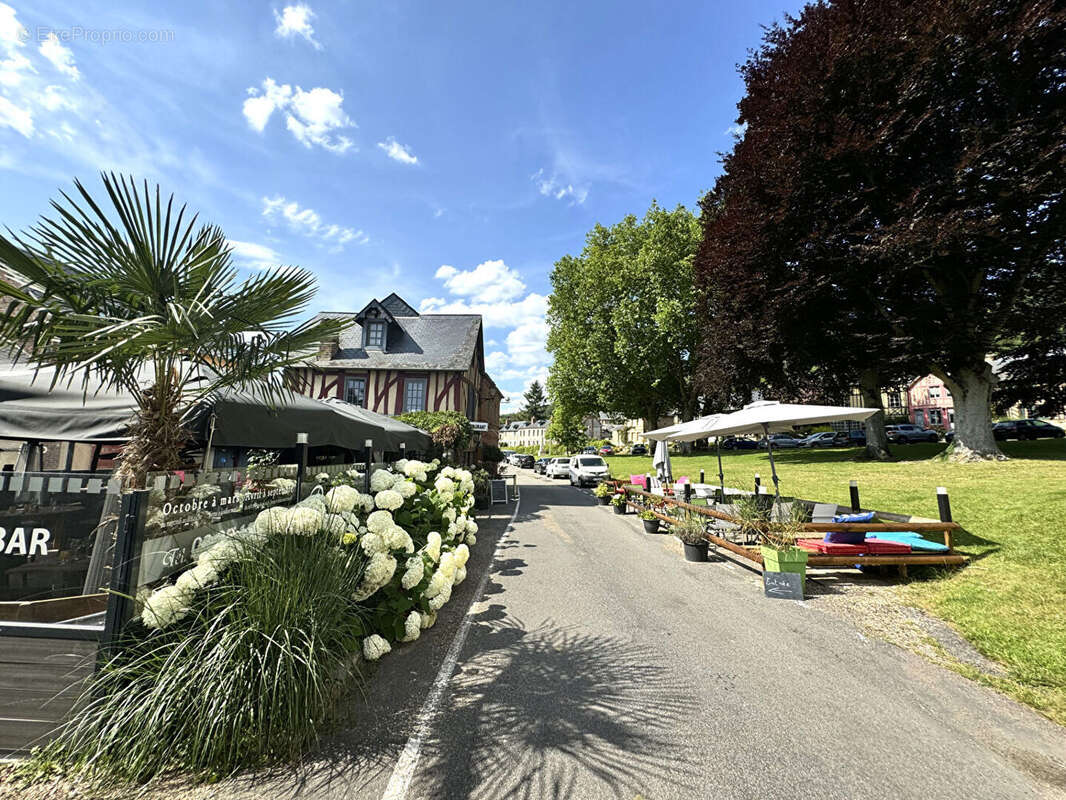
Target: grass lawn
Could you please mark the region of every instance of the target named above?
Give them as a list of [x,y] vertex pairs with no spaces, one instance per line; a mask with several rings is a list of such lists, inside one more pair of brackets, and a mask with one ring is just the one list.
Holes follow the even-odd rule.
[[[965,528],[952,538],[956,548],[974,559],[965,569],[951,571],[929,570],[922,572],[912,567],[912,581],[905,589],[905,599],[949,621],[984,654],[1006,666],[1010,678],[995,678],[961,670],[1022,700],[1062,724],[1066,724],[1066,440],[1001,443],[1011,460],[1003,463],[951,464],[934,457],[944,449],[943,444],[917,444],[894,447],[898,462],[882,463],[859,460],[856,449],[774,451],[783,494],[849,505],[849,480],[857,480],[863,507],[937,518],[936,486],[948,487],[954,519]],[[770,468],[765,451],[722,453],[726,485],[751,489],[756,471],[770,485]],[[673,457],[673,473],[698,478],[699,469],[705,469],[708,484],[717,481],[717,462],[713,452]],[[650,457],[619,456],[607,458],[614,477],[651,471]]]

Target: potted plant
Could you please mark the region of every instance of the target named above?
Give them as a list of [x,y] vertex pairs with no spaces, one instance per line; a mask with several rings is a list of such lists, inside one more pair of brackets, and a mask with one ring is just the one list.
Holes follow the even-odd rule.
[[683,543],[685,559],[692,562],[706,562],[708,558],[708,542],[706,538],[706,521],[700,514],[688,513],[678,519],[672,527],[673,534]]
[[637,514],[642,521],[645,532],[653,534],[658,533],[660,524],[659,518],[654,514],[652,510],[648,508],[643,508]]
[[600,483],[594,490],[594,494],[599,500],[601,505],[607,505],[610,501],[612,493],[612,488],[606,483]]
[[741,503],[736,507],[745,527],[749,529],[757,536],[763,560],[764,571],[775,572],[786,572],[798,574],[804,579],[808,556],[808,551],[796,546],[797,535],[802,529],[805,511],[799,504],[793,504],[789,518],[785,520],[771,520],[771,510],[759,507],[754,503]]
[[624,493],[615,494],[610,500],[610,503],[613,507],[614,513],[620,515],[626,513],[626,505],[627,499]]

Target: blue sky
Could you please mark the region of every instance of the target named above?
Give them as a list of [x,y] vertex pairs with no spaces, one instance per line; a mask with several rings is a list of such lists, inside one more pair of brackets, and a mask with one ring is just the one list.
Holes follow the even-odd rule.
[[564,254],[579,252],[590,227],[645,210],[651,201],[693,206],[719,173],[718,152],[728,149],[742,86],[734,67],[760,39],[762,26],[799,7],[785,0],[681,3],[545,2],[416,3],[404,2],[211,3],[0,2],[0,224],[16,229],[29,225],[76,175],[97,189],[100,169],[130,172],[161,184],[226,231],[245,270],[276,263],[302,265],[317,274],[321,286],[312,310],[359,310],[369,298],[395,291],[421,310],[484,313],[489,370],[509,398],[546,373],[544,309],[552,263]]

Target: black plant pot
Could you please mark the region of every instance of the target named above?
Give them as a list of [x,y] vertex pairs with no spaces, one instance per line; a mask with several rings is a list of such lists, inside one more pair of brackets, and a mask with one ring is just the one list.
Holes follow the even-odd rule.
[[612,506],[615,514],[622,515],[626,513],[626,508],[624,504],[620,505],[615,504]]
[[708,542],[702,542],[698,544],[693,544],[683,543],[684,549],[685,560],[692,562],[708,562]]
[[659,531],[660,520],[656,519],[650,520],[642,520],[645,532],[652,534],[658,533]]
[[609,494],[598,498],[600,505],[608,505],[611,499]]

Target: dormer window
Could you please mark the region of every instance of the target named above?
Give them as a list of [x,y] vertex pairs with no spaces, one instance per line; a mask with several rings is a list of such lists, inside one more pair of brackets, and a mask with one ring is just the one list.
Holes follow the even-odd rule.
[[384,349],[386,337],[386,327],[387,323],[383,321],[366,321],[366,341],[365,345],[367,348]]

